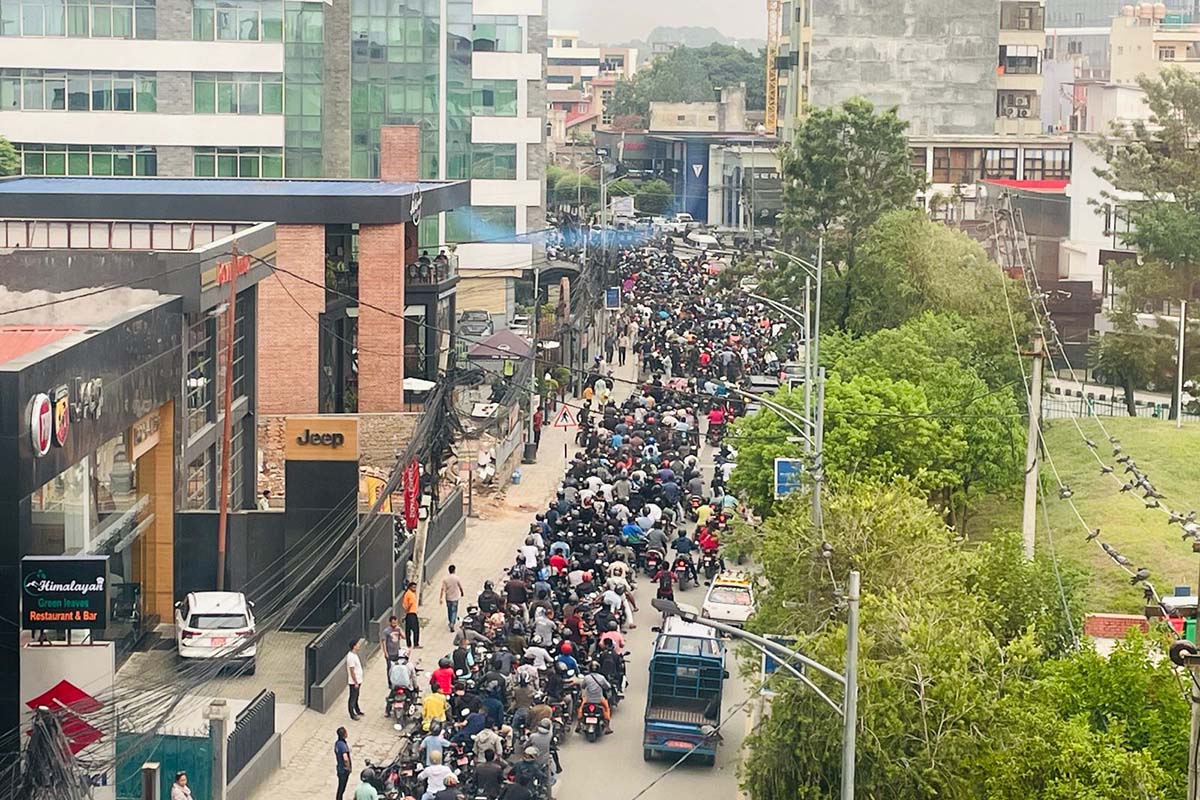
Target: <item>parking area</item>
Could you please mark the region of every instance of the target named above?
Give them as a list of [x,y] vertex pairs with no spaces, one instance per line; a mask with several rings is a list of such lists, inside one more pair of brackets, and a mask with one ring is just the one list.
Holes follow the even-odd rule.
[[[224,699],[228,704],[232,718],[264,689],[274,691],[276,695],[276,731],[283,732],[296,720],[304,709],[304,650],[314,633],[275,632],[267,633],[259,647],[255,675],[233,675],[231,671],[220,675],[187,694],[163,724],[163,730],[194,730],[203,724],[203,712],[213,699]],[[174,640],[168,630],[167,634],[146,650],[133,653],[119,669],[117,675],[118,685],[128,687],[134,694],[138,685],[158,686],[176,679],[179,669]]]

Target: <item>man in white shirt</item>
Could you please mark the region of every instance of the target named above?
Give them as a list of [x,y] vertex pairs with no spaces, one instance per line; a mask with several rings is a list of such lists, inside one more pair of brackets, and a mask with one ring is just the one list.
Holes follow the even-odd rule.
[[356,721],[365,714],[359,706],[359,697],[363,676],[363,668],[357,652],[359,647],[359,641],[357,638],[350,642],[345,662],[348,684],[348,711],[352,720]]
[[435,795],[445,789],[445,781],[448,776],[454,774],[452,770],[443,764],[443,754],[439,752],[431,752],[429,759],[430,763],[419,772],[416,778],[427,780],[427,790],[422,796],[422,800],[430,800]]

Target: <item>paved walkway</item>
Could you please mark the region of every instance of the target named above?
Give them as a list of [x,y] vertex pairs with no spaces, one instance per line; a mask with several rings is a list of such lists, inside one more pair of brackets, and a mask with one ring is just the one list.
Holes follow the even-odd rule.
[[[360,703],[367,716],[352,722],[345,709],[345,693],[327,715],[307,710],[283,734],[283,768],[257,790],[253,800],[272,800],[279,797],[333,797],[336,789],[333,748],[338,726],[347,726],[355,769],[347,796],[357,784],[357,773],[367,759],[377,763],[389,763],[399,748],[399,735],[383,712],[386,689],[385,665],[376,648],[367,664]],[[465,537],[447,563],[455,563],[468,598],[460,605],[460,614],[482,589],[485,579],[497,580],[515,559],[516,551],[526,535],[534,514],[546,506],[564,473],[564,443],[573,454],[575,430],[544,428],[537,463],[523,466],[521,484],[509,487],[501,500],[493,499],[481,502],[476,495],[475,512],[479,518],[469,520]],[[427,577],[426,600],[418,615],[422,618],[421,648],[412,652],[425,681],[430,671],[452,648],[452,635],[446,623],[444,607],[437,604],[438,590],[444,571]],[[629,366],[617,370],[617,377],[633,379],[632,358]],[[623,396],[630,390],[629,384],[617,384],[617,395]]]

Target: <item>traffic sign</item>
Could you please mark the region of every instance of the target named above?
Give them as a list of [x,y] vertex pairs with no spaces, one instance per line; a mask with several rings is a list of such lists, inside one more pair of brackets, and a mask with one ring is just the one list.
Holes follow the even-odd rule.
[[[761,658],[760,667],[761,683],[765,684],[768,677],[776,672],[779,668],[780,664],[776,657],[772,655],[767,651],[763,651]],[[768,635],[764,637],[789,648],[794,648],[797,641],[796,637],[773,635]],[[775,693],[764,686],[759,693],[768,697],[773,697]],[[805,672],[804,666],[800,664],[794,665],[801,673]]]
[[616,311],[621,310],[621,291],[620,287],[609,287],[605,289],[605,310]]
[[559,412],[554,421],[553,427],[569,428],[579,426],[569,406],[564,405]]
[[773,471],[774,477],[774,499],[780,499],[792,492],[800,490],[803,486],[804,466],[802,459],[790,458],[775,458]]

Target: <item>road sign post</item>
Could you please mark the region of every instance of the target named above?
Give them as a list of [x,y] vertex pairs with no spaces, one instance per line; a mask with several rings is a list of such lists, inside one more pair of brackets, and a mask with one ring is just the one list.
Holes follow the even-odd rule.
[[773,475],[774,479],[774,499],[781,499],[787,495],[803,488],[804,464],[802,459],[778,457],[774,459]]

